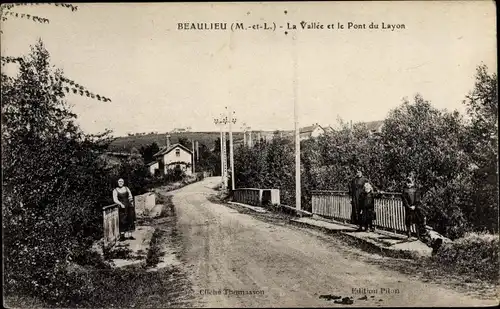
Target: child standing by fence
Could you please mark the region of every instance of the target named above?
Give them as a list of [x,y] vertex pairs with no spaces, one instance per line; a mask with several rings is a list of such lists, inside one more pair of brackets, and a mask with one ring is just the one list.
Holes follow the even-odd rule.
[[373,232],[375,230],[374,227],[373,222],[376,218],[375,215],[374,196],[373,192],[373,188],[371,184],[367,182],[363,187],[363,191],[360,196],[360,204],[361,208],[360,215],[360,230],[365,229],[363,230],[368,231],[368,229]]

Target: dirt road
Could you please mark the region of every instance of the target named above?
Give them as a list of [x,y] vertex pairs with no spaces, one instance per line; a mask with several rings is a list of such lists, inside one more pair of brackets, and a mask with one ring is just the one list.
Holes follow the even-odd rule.
[[[354,306],[468,306],[495,305],[496,301],[475,299],[438,285],[418,281],[400,273],[360,260],[342,250],[343,243],[323,241],[313,234],[300,229],[266,223],[222,205],[210,202],[206,197],[215,192],[211,189],[217,182],[217,178],[211,178],[186,187],[175,192],[173,197],[177,218],[177,227],[184,246],[183,263],[188,271],[193,286],[195,302],[191,305],[198,307],[254,307],[343,306],[320,298],[321,294],[331,294],[344,297],[353,296]],[[366,295],[368,300],[358,300]]]

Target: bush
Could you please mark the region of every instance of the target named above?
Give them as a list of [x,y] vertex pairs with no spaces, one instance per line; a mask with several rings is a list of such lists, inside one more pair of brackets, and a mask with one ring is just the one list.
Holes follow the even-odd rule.
[[[485,68],[479,67],[475,89],[468,97],[469,113],[472,119],[469,124],[457,111],[452,112],[436,109],[420,95],[416,95],[413,104],[406,100],[385,119],[381,134],[371,135],[364,124],[357,124],[352,127],[342,123],[339,130],[301,142],[301,174],[302,208],[311,210],[311,196],[313,190],[346,190],[355,168],[363,168],[365,176],[380,190],[401,192],[406,177],[412,175],[416,178],[418,186],[422,189],[424,207],[429,223],[435,230],[452,239],[461,237],[467,232],[484,230],[494,233],[498,231],[498,176],[496,172],[497,150],[497,118],[496,75],[487,75]],[[236,187],[279,188],[282,204],[295,205],[295,178],[294,146],[292,140],[275,136],[272,141],[258,143],[252,147],[238,147],[235,156]]]
[[[75,116],[70,111],[64,97],[61,72],[52,72],[49,63],[49,55],[40,41],[32,50],[31,54],[20,61],[18,77],[9,78],[2,74],[2,124],[3,216],[2,225],[4,230],[5,286],[7,293],[26,293],[52,302],[57,300],[66,288],[72,285],[64,279],[64,267],[73,259],[81,259],[91,248],[93,241],[102,236],[101,204],[103,197],[110,194],[106,185],[108,178],[98,154],[107,147],[109,140],[106,134],[95,136],[83,134],[74,122]],[[66,280],[82,280],[69,276]]]
[[119,178],[123,178],[126,186],[130,189],[133,196],[145,193],[155,184],[155,180],[151,175],[140,154],[136,153],[132,153],[132,155],[108,172],[107,196],[111,199],[112,195],[112,191],[117,185],[117,181]]
[[453,242],[444,244],[433,258],[434,261],[442,265],[447,265],[462,274],[467,274],[477,278],[490,281],[496,283],[498,282],[499,257],[498,253],[499,243],[499,234],[490,234],[468,233],[462,238],[457,239]]

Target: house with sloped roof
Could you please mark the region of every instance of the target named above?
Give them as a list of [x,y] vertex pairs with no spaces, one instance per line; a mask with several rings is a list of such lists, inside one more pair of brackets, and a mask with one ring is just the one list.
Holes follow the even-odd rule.
[[151,175],[153,176],[158,174],[160,170],[159,169],[159,163],[158,161],[154,161],[147,164],[147,167]]
[[314,124],[306,127],[300,128],[300,140],[306,140],[304,139],[314,138],[318,137],[322,135],[326,132],[324,128],[317,123]]
[[325,133],[331,133],[335,132],[335,130],[332,126],[328,125],[329,126],[324,127]]
[[170,146],[163,147],[153,156],[158,163],[158,168],[163,174],[167,174],[169,170],[173,169],[183,171],[186,175],[190,175],[194,172],[192,170],[193,154],[192,150],[182,145],[177,143]]
[[384,125],[384,121],[382,119],[381,121],[377,121],[365,122],[361,123],[368,131],[371,137],[372,136],[376,136],[381,134]]

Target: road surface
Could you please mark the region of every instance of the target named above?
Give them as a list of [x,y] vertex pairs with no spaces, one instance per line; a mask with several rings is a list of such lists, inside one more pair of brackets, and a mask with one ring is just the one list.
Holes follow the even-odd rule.
[[[353,306],[469,306],[493,305],[497,302],[472,298],[439,285],[417,281],[399,272],[385,269],[379,266],[355,259],[355,255],[350,255],[340,248],[344,244],[327,242],[310,233],[301,229],[267,223],[222,205],[210,202],[207,197],[215,192],[211,189],[217,182],[218,178],[209,178],[174,192],[173,201],[176,210],[178,229],[184,248],[183,259],[193,285],[195,301],[192,305],[198,307],[299,307],[343,306],[320,298],[321,294],[331,294],[344,297],[351,296],[355,299]],[[366,295],[369,300],[357,300]]]

